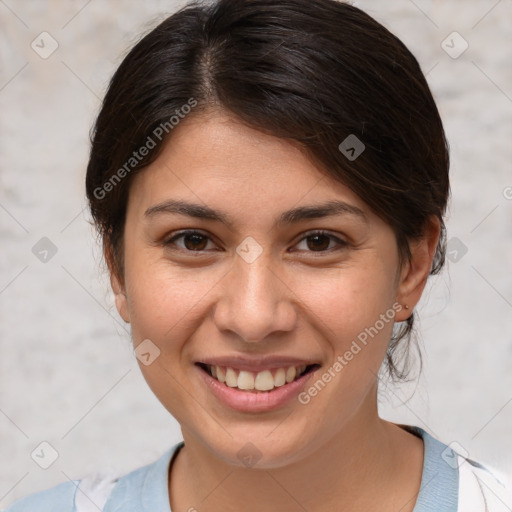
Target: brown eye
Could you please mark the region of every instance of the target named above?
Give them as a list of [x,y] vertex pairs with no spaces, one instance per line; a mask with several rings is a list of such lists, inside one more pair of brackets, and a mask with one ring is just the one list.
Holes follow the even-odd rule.
[[320,250],[320,251],[328,249],[330,242],[330,237],[323,235],[313,235],[308,237],[307,236],[308,244],[308,248],[315,251]]
[[[209,237],[197,231],[186,231],[178,234],[174,236],[168,240],[164,242],[164,246],[167,247],[177,246],[179,250],[180,249],[191,252],[199,252],[205,250],[209,240]],[[183,245],[176,244],[176,240],[183,239]]]
[[[313,232],[304,237],[299,243],[298,246],[305,241],[305,247],[306,252],[329,252],[337,246],[340,248],[344,248],[348,246],[348,243],[333,235],[332,234],[320,231],[316,231],[318,232]],[[333,247],[330,243],[335,242]]]

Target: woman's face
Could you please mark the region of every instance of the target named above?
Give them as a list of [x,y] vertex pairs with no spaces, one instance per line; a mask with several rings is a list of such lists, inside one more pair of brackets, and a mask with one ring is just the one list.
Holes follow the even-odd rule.
[[[154,163],[133,178],[128,205],[125,231],[124,286],[113,276],[117,307],[123,318],[131,323],[133,340],[144,377],[159,400],[180,423],[186,442],[198,442],[213,455],[233,464],[246,464],[250,456],[262,467],[278,467],[301,459],[348,429],[366,425],[377,417],[376,394],[377,374],[383,360],[395,320],[404,320],[409,314],[398,303],[415,304],[419,296],[405,266],[397,280],[398,254],[393,230],[372,212],[351,190],[320,172],[298,149],[284,141],[249,128],[228,117],[218,115],[185,120],[173,130],[172,137]],[[193,230],[196,234],[179,236],[183,230]],[[310,370],[297,380],[292,374]]]

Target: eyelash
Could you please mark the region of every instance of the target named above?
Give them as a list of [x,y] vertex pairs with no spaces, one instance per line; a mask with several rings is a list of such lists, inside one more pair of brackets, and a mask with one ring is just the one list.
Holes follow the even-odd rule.
[[[191,254],[195,253],[199,255],[205,252],[205,250],[199,250],[195,251],[182,248],[175,249],[171,246],[175,246],[175,241],[181,238],[192,235],[197,235],[212,240],[209,236],[197,230],[186,230],[178,233],[163,242],[164,247],[174,250],[182,251]],[[334,250],[341,250],[349,246],[348,242],[341,239],[328,232],[321,230],[317,230],[315,231],[307,232],[299,241],[296,245],[310,237],[319,236],[325,236],[333,240],[337,241],[339,246],[342,246],[338,249],[330,249],[318,251],[306,251],[314,254],[317,253],[330,253]]]

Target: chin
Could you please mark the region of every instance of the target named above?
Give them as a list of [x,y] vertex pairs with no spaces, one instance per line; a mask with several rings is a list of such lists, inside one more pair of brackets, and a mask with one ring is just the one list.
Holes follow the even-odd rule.
[[[308,445],[306,432],[292,431],[285,425],[286,419],[281,427],[274,425],[270,429],[268,424],[259,426],[251,425],[235,429],[227,427],[229,434],[225,433],[222,437],[207,435],[203,438],[203,444],[208,446],[214,456],[219,458],[225,463],[238,468],[257,469],[275,469],[285,467],[296,462],[305,457]],[[314,442],[315,436],[312,436],[310,450]],[[276,429],[273,433],[272,428]]]

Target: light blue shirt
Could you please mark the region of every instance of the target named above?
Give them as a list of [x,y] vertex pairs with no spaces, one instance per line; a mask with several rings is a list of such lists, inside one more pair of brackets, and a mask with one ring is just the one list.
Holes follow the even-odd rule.
[[[120,478],[115,485],[104,507],[104,512],[171,512],[168,489],[168,471],[173,459],[183,445],[182,441],[164,453],[157,461],[135,470]],[[459,470],[455,464],[450,464],[450,460],[455,457],[455,453],[447,446],[431,436],[421,428],[407,426],[408,430],[422,438],[424,443],[424,459],[420,491],[413,512],[457,512],[459,480]],[[77,492],[78,481],[68,481],[45,491],[35,493],[19,500],[9,507],[5,512],[74,512],[75,493]]]

